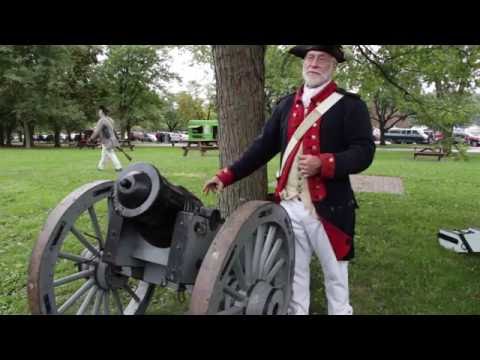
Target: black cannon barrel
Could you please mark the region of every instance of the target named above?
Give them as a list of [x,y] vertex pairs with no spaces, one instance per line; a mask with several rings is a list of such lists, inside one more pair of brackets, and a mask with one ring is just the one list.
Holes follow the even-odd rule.
[[114,195],[114,205],[116,211],[134,225],[137,231],[141,233],[144,238],[155,246],[169,247],[171,243],[177,214],[181,211],[189,211],[194,212],[199,211],[203,206],[202,202],[194,195],[183,187],[173,185],[167,181],[153,165],[144,163],[138,163],[130,166],[121,173],[115,184]]

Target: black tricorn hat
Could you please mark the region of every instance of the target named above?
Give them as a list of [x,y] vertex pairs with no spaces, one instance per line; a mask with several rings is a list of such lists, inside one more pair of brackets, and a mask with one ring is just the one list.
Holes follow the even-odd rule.
[[344,53],[341,45],[298,45],[290,49],[289,53],[301,58],[304,59],[309,51],[322,51],[327,53],[331,55],[336,59],[338,63],[342,63],[346,61]]

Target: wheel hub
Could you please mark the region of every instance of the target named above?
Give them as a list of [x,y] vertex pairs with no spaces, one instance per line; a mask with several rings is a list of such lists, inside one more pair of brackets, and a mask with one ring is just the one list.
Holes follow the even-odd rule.
[[98,286],[104,290],[107,290],[111,288],[110,280],[111,274],[110,268],[106,263],[100,262],[96,264],[95,280],[98,285]]
[[[82,257],[87,258],[92,260],[88,263],[80,265],[80,271],[92,269],[96,269],[95,270],[94,278],[96,283],[102,290],[119,289],[123,288],[127,284],[128,278],[122,275],[115,272],[111,265],[97,258],[88,250],[84,250],[82,253]],[[103,253],[101,250],[100,253],[103,257]]]

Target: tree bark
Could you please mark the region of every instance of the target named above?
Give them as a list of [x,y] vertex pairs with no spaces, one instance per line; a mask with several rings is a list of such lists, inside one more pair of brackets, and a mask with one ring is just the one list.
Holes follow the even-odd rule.
[[[221,168],[229,166],[239,158],[261,132],[265,122],[265,96],[264,92],[265,78],[265,66],[264,61],[266,48],[262,45],[248,46],[234,46],[214,45],[213,50],[214,63],[217,86],[217,98],[219,122],[219,134],[220,164]],[[265,200],[267,196],[268,183],[266,167],[263,167],[247,178],[227,188],[220,196],[219,207],[224,217],[228,216],[243,203],[252,200]]]
[[28,122],[24,121],[23,120],[24,138],[24,147],[28,149],[30,149],[32,146],[31,138],[30,129]]
[[54,146],[55,148],[59,148],[61,147],[60,138],[60,129],[56,127],[54,130]]
[[29,123],[28,128],[29,126],[29,136],[31,147],[35,147],[34,139],[35,127],[32,123]]
[[3,147],[5,142],[5,136],[4,127],[1,123],[0,126],[0,147]]
[[[13,130],[9,125],[6,130],[6,145],[7,147],[11,147],[12,145],[12,136]],[[22,139],[23,138],[19,136],[19,140],[21,141]]]

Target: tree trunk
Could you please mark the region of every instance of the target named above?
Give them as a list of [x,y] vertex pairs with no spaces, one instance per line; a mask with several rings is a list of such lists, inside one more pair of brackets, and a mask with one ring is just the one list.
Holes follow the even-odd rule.
[[[6,132],[6,145],[7,147],[11,147],[12,145],[12,137],[13,129],[11,127],[7,127]],[[19,138],[20,142],[22,139],[20,136]]]
[[32,146],[30,130],[29,124],[25,121],[23,121],[24,137],[24,147],[28,149],[30,149]]
[[0,147],[3,147],[5,142],[5,136],[4,127],[1,123],[0,126]]
[[[219,122],[219,134],[220,164],[221,168],[229,166],[239,158],[261,132],[265,122],[264,110],[265,102],[264,88],[265,80],[265,67],[264,63],[265,51],[265,46],[261,45],[249,46],[232,46],[214,45],[213,49],[214,63],[217,86],[217,98]],[[266,200],[268,182],[266,167],[263,167],[247,178],[229,187],[220,195],[219,206],[223,216],[227,216],[239,207],[242,203],[253,200]]]
[[385,146],[386,144],[385,140],[386,126],[385,126],[386,124],[384,119],[379,119],[379,123],[380,139],[380,144],[381,146]]
[[[17,132],[18,138],[18,142],[24,143],[24,138],[23,131],[20,129],[19,128]],[[13,129],[12,132],[10,133],[10,137],[13,141],[13,135],[12,137]]]
[[207,119],[205,120],[210,120],[210,117],[212,105],[210,104],[209,104],[208,108]]
[[60,140],[60,129],[56,128],[54,130],[54,146],[55,148],[59,148],[61,147]]
[[34,128],[35,129],[34,125],[30,123],[28,126],[29,128],[29,135],[31,147],[35,147],[34,139],[33,137],[35,132]]

